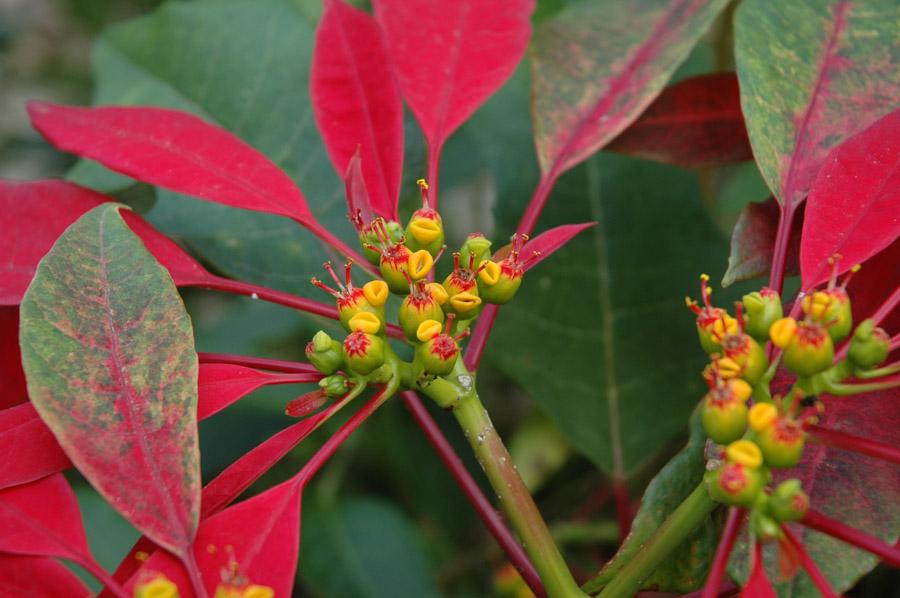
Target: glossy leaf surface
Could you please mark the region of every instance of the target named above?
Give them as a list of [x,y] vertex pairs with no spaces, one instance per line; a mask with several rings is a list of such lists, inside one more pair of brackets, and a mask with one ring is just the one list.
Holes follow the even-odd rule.
[[627,128],[650,103],[726,3],[722,0],[641,0],[628,3],[612,1],[579,3],[568,8],[540,27],[535,35],[532,54],[533,116],[536,147],[541,170],[546,178],[552,178],[578,164]]
[[741,109],[738,83],[734,73],[717,73],[687,79],[664,89],[635,122],[609,143],[608,149],[619,153],[691,168],[709,168],[753,159]]
[[19,598],[23,597],[36,598],[64,596],[75,598],[86,598],[94,595],[68,567],[52,558],[5,555],[0,555],[0,598]]
[[161,545],[178,552],[191,543],[198,519],[200,486],[196,418],[197,358],[189,319],[172,280],[119,216],[119,207],[113,204],[97,207],[69,228],[42,262],[21,306],[21,339],[23,363],[33,404],[79,470],[127,519]]
[[402,94],[420,124],[432,153],[438,155],[444,142],[512,73],[524,53],[531,34],[530,15],[534,8],[534,0],[508,0],[501,10],[487,10],[478,0],[460,0],[452,2],[439,2],[432,0],[375,0],[374,5],[376,18],[382,27]]
[[900,51],[896,42],[896,34],[900,21],[894,0],[830,0],[826,1],[792,0],[775,3],[764,0],[751,0],[741,4],[735,14],[735,56],[741,87],[741,100],[755,157],[769,187],[781,203],[795,205],[804,198],[829,151],[844,140],[900,105]]
[[76,561],[91,559],[76,496],[62,474],[56,474],[31,483],[0,491],[0,552],[37,556],[61,557]]
[[311,71],[310,91],[317,123],[337,173],[343,177],[350,161],[359,148],[364,178],[375,212],[385,218],[396,219],[403,158],[403,106],[390,65],[380,29],[372,17],[340,0],[327,0],[317,31]]
[[0,180],[0,230],[4,231],[0,239],[0,305],[18,305],[31,280],[38,262],[45,255],[62,232],[85,212],[107,200],[103,195],[58,181],[51,180],[23,182]]
[[[732,232],[731,245],[727,269],[722,280],[722,286],[728,286],[739,281],[765,276],[770,272],[781,209],[773,197],[762,203],[749,203],[742,210]],[[786,264],[786,275],[795,275],[799,273],[800,236],[803,224],[803,217],[795,217],[792,223],[791,241],[787,251]]]
[[882,250],[900,236],[900,109],[879,120],[867,129],[844,142],[830,153],[814,182],[807,200],[800,256],[803,287],[810,287],[828,278],[831,269],[827,261],[834,253],[842,256],[838,271],[845,271]]
[[[576,450],[582,452],[606,472],[622,478],[628,475],[684,430],[683,424],[704,389],[700,377],[704,356],[696,345],[692,318],[684,307],[684,295],[696,295],[698,272],[716,272],[724,262],[725,245],[700,204],[696,178],[692,173],[654,163],[604,153],[559,182],[554,203],[549,204],[542,221],[547,226],[595,219],[599,224],[580,233],[551,258],[527,273],[515,300],[501,309],[485,356],[521,385],[556,422]],[[501,213],[502,222],[511,230],[518,219],[518,210],[511,206]]]

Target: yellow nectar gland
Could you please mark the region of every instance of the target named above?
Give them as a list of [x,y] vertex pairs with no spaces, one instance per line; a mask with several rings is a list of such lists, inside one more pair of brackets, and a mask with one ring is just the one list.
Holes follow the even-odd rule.
[[422,342],[426,342],[430,340],[441,333],[442,329],[442,324],[438,321],[429,319],[422,322],[418,327],[416,333],[416,337]]
[[744,439],[732,442],[726,449],[726,455],[729,461],[754,469],[759,468],[763,462],[763,457],[760,449],[754,442]]
[[716,339],[719,343],[728,334],[736,334],[738,331],[738,323],[736,319],[726,314],[725,316],[714,321],[711,327],[711,333],[714,339]]
[[178,598],[179,594],[177,586],[163,575],[159,574],[157,577],[145,583],[139,583],[135,589],[135,596],[138,598]]
[[748,416],[748,421],[751,428],[756,432],[760,432],[771,427],[778,416],[778,410],[776,406],[770,403],[756,403],[750,410]]
[[377,308],[382,306],[386,303],[389,296],[389,286],[382,280],[373,280],[363,285],[363,294],[370,305]]
[[432,219],[423,217],[415,217],[410,223],[408,229],[410,235],[421,245],[428,245],[433,242],[441,236],[443,231],[439,223]]
[[466,311],[474,309],[482,303],[481,298],[467,291],[456,294],[450,299],[450,303],[456,311],[465,313]]
[[786,348],[794,337],[797,329],[797,322],[793,318],[787,317],[778,320],[771,325],[769,332],[770,338],[774,344],[780,348]]
[[449,296],[445,288],[439,283],[432,282],[426,285],[427,290],[431,293],[431,295],[440,306],[445,304]]
[[358,313],[351,318],[348,323],[351,330],[355,332],[361,331],[368,334],[375,334],[381,329],[381,322],[377,315],[370,312],[363,311]]
[[734,360],[727,357],[716,359],[719,376],[724,379],[731,379],[738,378],[742,372],[742,367]]
[[479,271],[478,276],[482,283],[489,286],[495,285],[500,279],[502,271],[500,264],[490,260],[484,260],[479,266]]
[[833,299],[826,293],[821,291],[817,291],[809,295],[805,296],[801,303],[802,308],[804,313],[816,320],[821,320],[826,317],[833,303]]
[[253,584],[251,584],[244,589],[241,595],[241,598],[274,598],[274,591],[271,587]]
[[425,250],[419,250],[409,256],[407,262],[407,267],[410,278],[414,280],[419,280],[428,275],[432,268],[434,260],[430,253]]
[[728,386],[734,397],[743,402],[748,401],[752,393],[752,386],[744,380],[740,378],[734,378],[728,381]]

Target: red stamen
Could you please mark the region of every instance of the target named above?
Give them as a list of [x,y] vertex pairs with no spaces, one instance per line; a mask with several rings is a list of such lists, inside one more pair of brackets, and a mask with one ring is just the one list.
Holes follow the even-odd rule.
[[900,567],[900,548],[888,544],[879,539],[857,529],[830,518],[814,510],[809,510],[800,522],[806,526],[863,549],[881,558],[884,562],[893,567]]
[[701,297],[703,302],[706,307],[712,309],[711,300],[712,289],[708,285],[708,281],[709,277],[705,275],[701,275]]
[[790,529],[786,525],[782,524],[781,528],[788,543],[795,549],[803,567],[824,598],[838,598],[838,594],[833,590],[830,584],[819,569],[815,562],[806,551],[803,545]]
[[701,598],[715,598],[719,592],[727,565],[737,537],[744,520],[744,509],[732,506],[729,510],[724,530],[706,581]]
[[735,301],[735,316],[738,326],[739,331],[743,334],[745,330],[745,323],[743,313],[743,304],[739,301]]
[[467,337],[471,334],[471,330],[470,328],[466,328],[466,329],[453,338],[457,341],[459,341]]
[[476,256],[474,252],[470,252],[469,259],[469,265],[468,269],[471,270],[469,271],[474,270],[475,264],[475,260]]
[[686,298],[686,306],[694,313],[699,316],[703,314],[702,310],[697,303],[697,302],[690,298]]
[[[541,255],[541,252],[534,250],[529,257],[524,259],[519,265],[522,269],[527,270],[531,268],[539,259]],[[518,258],[518,254],[516,257]]]
[[487,266],[490,260],[484,260],[478,267],[474,272],[475,277],[476,276],[482,272]]
[[460,256],[459,252],[455,252],[453,253],[454,261],[454,271],[457,272],[459,271],[459,264]]
[[831,273],[828,284],[827,288],[830,290],[835,288],[837,282],[838,272],[839,263],[842,258],[841,255],[836,253],[827,259],[829,265],[831,265]]
[[434,257],[432,262],[436,264],[437,262],[442,256],[445,252],[447,248],[446,244],[442,245],[437,254]]
[[842,432],[821,427],[817,425],[807,425],[806,430],[812,440],[824,445],[855,452],[882,459],[900,466],[900,447],[895,446]]
[[323,283],[318,279],[313,276],[310,280],[311,284],[327,292],[337,298],[341,297],[341,293],[329,287]]
[[323,267],[329,274],[335,282],[341,291],[345,291],[346,289],[345,285],[341,282],[333,268],[331,262],[329,261],[323,264]]
[[444,334],[449,336],[450,335],[450,331],[453,321],[456,315],[451,313],[446,315],[447,319],[446,321]]
[[349,259],[345,264],[345,278],[347,288],[352,288],[352,278],[351,278],[353,263],[353,259]]
[[430,208],[429,199],[429,193],[428,195],[429,185],[425,179],[420,179],[416,182],[419,185],[422,202],[423,209]]

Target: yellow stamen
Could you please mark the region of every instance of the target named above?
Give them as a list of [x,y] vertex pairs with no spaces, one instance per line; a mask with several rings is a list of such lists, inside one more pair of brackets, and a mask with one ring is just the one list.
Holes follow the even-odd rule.
[[482,270],[479,273],[479,278],[484,285],[493,286],[499,281],[501,275],[502,269],[498,263],[488,260],[481,263],[478,267],[484,266]]
[[801,303],[804,313],[810,316],[814,319],[819,320],[824,319],[832,303],[832,299],[828,294],[818,291],[810,295],[804,297]]
[[770,338],[775,345],[781,348],[786,348],[794,337],[797,327],[797,322],[793,318],[787,317],[778,320],[772,324],[769,330],[769,334]]
[[241,594],[241,598],[274,598],[274,591],[271,587],[253,584],[246,587]]
[[363,287],[363,293],[367,301],[374,307],[380,307],[385,304],[389,296],[389,288],[386,282],[382,280],[373,280],[366,283]]
[[419,243],[423,245],[427,245],[439,238],[442,232],[441,225],[436,221],[429,218],[419,217],[413,219],[409,225],[409,231],[412,237]]
[[772,426],[778,415],[778,411],[775,405],[768,403],[756,403],[750,410],[748,416],[749,425],[755,432],[760,432]]
[[177,586],[172,581],[161,575],[146,583],[138,584],[134,591],[137,598],[178,598],[179,594]]
[[707,274],[706,273],[702,273],[700,276],[701,281],[707,282],[710,280],[710,276]]
[[433,297],[438,304],[442,306],[448,299],[448,294],[444,287],[439,283],[433,282],[427,284],[426,287]]
[[451,306],[457,311],[464,312],[473,309],[482,303],[480,297],[468,292],[462,292],[455,295],[450,299]]
[[442,324],[436,320],[428,319],[419,324],[416,333],[417,338],[422,342],[426,342],[430,340],[441,333],[442,329]]
[[352,331],[361,331],[370,334],[374,334],[378,332],[381,327],[381,321],[378,316],[370,312],[362,311],[352,317],[348,323]]
[[720,376],[724,379],[730,379],[739,377],[742,372],[742,368],[737,362],[730,358],[727,357],[718,359],[718,368]]
[[434,262],[433,258],[429,252],[423,249],[415,252],[409,256],[407,264],[408,272],[410,276],[413,280],[419,280],[427,276],[432,268]]
[[741,401],[746,402],[750,397],[752,393],[752,386],[744,380],[739,378],[734,378],[728,381],[728,385],[733,395]]
[[417,179],[416,183],[421,189],[428,190],[429,186],[427,182],[424,178],[419,178],[421,179]]
[[726,449],[726,455],[729,461],[740,464],[753,469],[759,468],[762,464],[763,460],[762,454],[760,449],[754,442],[745,439],[741,439],[730,443]]

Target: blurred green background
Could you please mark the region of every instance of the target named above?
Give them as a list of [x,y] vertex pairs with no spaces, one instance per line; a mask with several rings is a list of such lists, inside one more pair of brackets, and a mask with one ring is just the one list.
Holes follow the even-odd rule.
[[[622,402],[617,420],[632,496],[636,501],[649,480],[686,439],[688,414],[703,391],[699,371],[703,358],[693,339],[692,321],[680,298],[697,294],[696,275],[706,270],[718,281],[725,268],[731,227],[746,202],[764,200],[768,194],[753,164],[699,173],[602,153],[563,177],[538,228],[598,218],[603,223],[533,271],[516,302],[502,311],[479,382],[484,400],[580,580],[589,578],[615,550],[618,538],[609,486],[611,413],[605,397],[614,384]],[[33,98],[71,103],[154,103],[195,111],[229,128],[263,150],[298,181],[319,218],[349,238],[341,189],[310,120],[306,84],[313,29],[320,8],[315,0],[243,1],[162,4],[153,0],[0,0],[0,176],[7,178],[69,177],[121,198],[192,250],[212,270],[316,298],[307,280],[326,256],[308,233],[279,218],[212,205],[140,185],[51,150],[29,126],[23,102]],[[495,577],[506,561],[399,401],[391,401],[339,451],[304,493],[298,596],[482,596],[498,594]],[[451,246],[476,229],[492,235],[498,247],[511,232],[538,178],[528,111],[529,74],[524,63],[510,80],[448,143],[442,162],[442,208]],[[277,306],[190,289],[184,293],[194,323],[199,350],[300,359],[305,341],[321,326],[331,326]],[[204,479],[209,479],[240,455],[289,423],[282,410],[303,388],[275,387],[259,391],[200,425]],[[97,560],[113,569],[138,533],[73,474]],[[731,68],[728,20],[719,20],[674,78]],[[402,215],[418,203],[414,181],[424,173],[424,148],[415,121],[407,115]],[[250,492],[293,474],[328,434],[327,428],[309,438]],[[431,411],[478,479],[481,475],[451,417]],[[885,597],[898,579],[876,571],[853,594]],[[540,1],[536,24],[561,10],[567,1]],[[602,374],[601,351],[615,351],[614,376]],[[601,347],[603,332],[613,334],[615,347]],[[600,277],[609,285],[609,297],[600,295]],[[738,295],[746,286],[725,292],[719,300]],[[250,81],[262,81],[258,93],[247,90]]]

